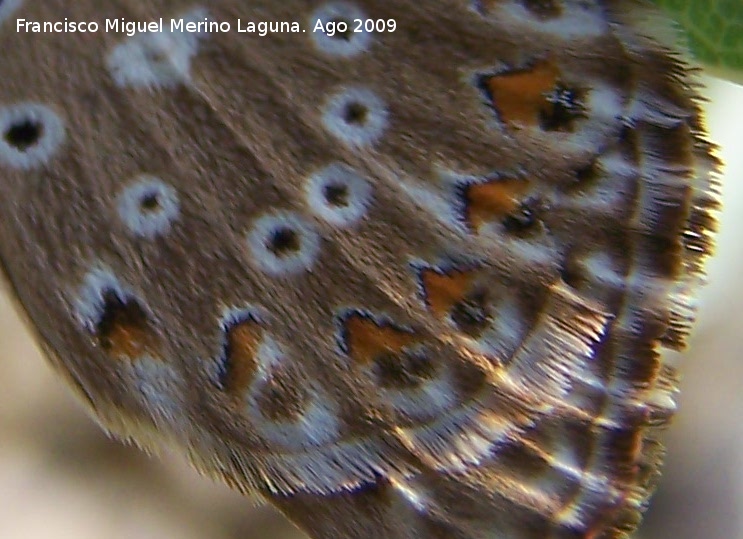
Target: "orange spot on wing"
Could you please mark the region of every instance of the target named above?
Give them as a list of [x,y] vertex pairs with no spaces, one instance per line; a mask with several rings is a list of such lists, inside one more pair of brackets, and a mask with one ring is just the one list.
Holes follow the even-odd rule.
[[484,85],[501,120],[507,123],[516,123],[528,126],[534,126],[539,125],[541,115],[550,112],[552,105],[547,98],[547,94],[557,86],[559,71],[554,61],[545,61],[536,64],[531,68],[489,76],[483,81]]
[[432,269],[426,269],[421,272],[421,279],[425,292],[427,301],[431,309],[437,316],[442,318],[450,312],[454,305],[463,299],[468,292],[475,277],[474,272],[453,271],[449,273],[440,273]]
[[486,222],[502,219],[516,211],[519,206],[521,197],[525,192],[528,184],[525,180],[516,178],[496,179],[482,183],[468,185],[465,191],[466,219],[469,226],[476,230]]
[[224,382],[227,391],[233,393],[242,393],[250,384],[254,377],[257,366],[256,356],[263,336],[263,330],[259,324],[252,320],[246,320],[231,327],[227,332],[227,341],[226,354],[227,368]]
[[107,291],[103,294],[105,303],[103,315],[96,327],[96,333],[101,346],[111,357],[136,359],[144,355],[159,357],[160,340],[147,315],[138,302],[132,299],[123,300],[114,292]]
[[148,327],[131,324],[120,323],[111,327],[105,338],[104,348],[112,355],[116,357],[126,357],[131,359],[135,359],[144,355],[158,356],[158,347],[157,338]]
[[403,348],[421,341],[420,337],[413,332],[408,331],[389,325],[381,325],[369,318],[359,315],[352,315],[345,320],[346,340],[350,355],[358,362],[364,364],[370,363],[381,354],[386,353],[398,354]]

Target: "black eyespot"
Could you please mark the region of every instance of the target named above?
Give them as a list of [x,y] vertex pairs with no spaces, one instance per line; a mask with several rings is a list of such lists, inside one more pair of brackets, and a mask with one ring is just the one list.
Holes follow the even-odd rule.
[[148,193],[144,195],[140,201],[140,205],[143,211],[154,211],[160,208],[159,198],[157,193]]
[[349,194],[347,185],[335,184],[328,184],[323,187],[323,195],[328,203],[329,205],[339,207],[347,207],[349,204]]
[[371,90],[363,87],[351,87],[342,90],[329,98],[323,114],[323,123],[325,128],[347,146],[354,148],[372,145],[377,142],[388,127],[389,119],[389,111],[384,101]]
[[26,119],[24,119],[10,126],[6,131],[4,135],[6,142],[20,151],[24,151],[38,142],[42,135],[43,130],[43,126],[39,123]]
[[0,162],[15,169],[28,170],[45,165],[58,153],[65,139],[65,128],[62,120],[55,110],[43,104],[31,102],[22,102],[5,106],[0,106]]
[[178,195],[174,188],[154,176],[144,174],[136,177],[119,193],[117,205],[119,216],[131,233],[138,237],[150,239],[167,234],[173,223],[178,217],[180,209]]
[[450,317],[459,330],[471,337],[477,337],[490,325],[492,318],[488,305],[487,294],[482,290],[476,290],[454,305],[450,313]]
[[279,257],[298,252],[300,249],[301,245],[299,236],[295,230],[287,227],[279,227],[271,234],[266,244],[267,249],[275,255]]
[[357,125],[362,125],[366,123],[369,111],[367,106],[361,103],[355,102],[351,102],[347,104],[344,113],[344,119],[347,123]]
[[299,273],[310,269],[318,254],[321,246],[321,238],[312,225],[295,213],[282,211],[274,214],[264,215],[255,222],[247,237],[247,241],[252,261],[260,266],[263,270],[275,275]]
[[342,163],[334,162],[308,177],[305,188],[309,207],[318,217],[335,226],[345,227],[353,225],[365,216],[372,198],[372,187],[369,181],[361,176],[357,171]]

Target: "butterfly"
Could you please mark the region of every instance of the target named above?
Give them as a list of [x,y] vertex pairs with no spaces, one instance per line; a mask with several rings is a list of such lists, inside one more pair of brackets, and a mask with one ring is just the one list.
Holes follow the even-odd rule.
[[6,283],[52,363],[108,433],[152,451],[177,446],[200,471],[276,506],[312,538],[626,538],[637,526],[660,471],[661,432],[675,411],[676,369],[662,358],[661,348],[682,349],[693,320],[692,297],[710,253],[719,200],[715,160],[700,117],[698,84],[667,20],[640,0],[234,1],[131,0],[113,3],[0,1],[0,44],[7,53],[0,65],[0,264]]

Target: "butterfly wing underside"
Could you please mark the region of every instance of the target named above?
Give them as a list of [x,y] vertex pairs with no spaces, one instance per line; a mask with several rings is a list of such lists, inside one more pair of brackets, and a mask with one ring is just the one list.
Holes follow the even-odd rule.
[[[662,449],[658,436],[675,410],[676,373],[659,348],[682,349],[693,317],[691,294],[700,281],[717,207],[714,160],[702,126],[695,82],[666,22],[642,1],[483,0],[314,2],[128,1],[101,8],[92,1],[34,3],[15,0],[0,2],[0,46],[17,54],[0,64],[0,262],[7,281],[55,366],[63,373],[107,430],[153,451],[166,444],[182,447],[199,469],[270,501],[314,538],[624,538],[636,528],[658,473]],[[164,21],[164,31],[35,33],[15,21],[56,21]],[[373,20],[375,32],[318,33],[315,22]],[[238,31],[238,20],[297,22],[267,35]],[[194,32],[171,29],[170,18],[197,25]]]

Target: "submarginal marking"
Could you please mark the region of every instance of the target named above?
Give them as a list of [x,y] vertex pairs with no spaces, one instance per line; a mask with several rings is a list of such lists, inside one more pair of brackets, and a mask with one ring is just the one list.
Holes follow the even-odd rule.
[[402,348],[399,353],[387,352],[382,352],[375,357],[372,372],[378,385],[385,389],[392,389],[403,390],[419,387],[434,378],[437,372],[437,367],[425,348],[421,347]]
[[[190,70],[192,57],[198,52],[199,41],[209,34],[204,31],[192,32],[169,30],[161,32],[138,34],[127,39],[110,50],[106,59],[106,64],[113,79],[120,87],[146,88],[161,87],[165,88],[177,86],[190,80]],[[209,18],[207,10],[203,8],[195,8],[181,15],[185,24],[191,22],[197,23]]]
[[431,266],[424,263],[415,263],[413,269],[418,272],[418,280],[421,297],[432,313],[468,338],[467,345],[469,349],[499,362],[506,362],[521,342],[529,325],[515,292],[499,289],[491,283],[485,283],[477,267],[449,267]]
[[340,331],[339,342],[341,350],[359,364],[364,365],[372,365],[378,358],[392,355],[397,356],[403,353],[406,348],[422,343],[422,339],[414,330],[397,325],[387,319],[380,319],[358,310],[350,310],[338,316],[338,323]]
[[553,102],[555,98],[550,96],[558,86],[560,72],[555,62],[548,60],[537,62],[530,67],[505,70],[494,74],[481,74],[477,76],[478,85],[485,94],[489,103],[495,110],[499,119],[506,124],[533,127],[540,126],[544,115],[549,115],[555,107]]
[[29,102],[24,102],[0,108],[0,162],[16,169],[27,170],[46,164],[55,156],[66,136],[64,124],[58,114],[48,106],[39,103]]
[[482,181],[471,181],[460,185],[460,201],[462,208],[462,216],[463,220],[471,231],[478,231],[484,224],[494,221],[501,221],[514,214],[520,209],[521,199],[531,183],[522,178],[506,177],[497,177],[492,179],[486,179]]
[[244,395],[246,410],[253,420],[259,434],[271,442],[290,450],[296,450],[310,446],[319,446],[337,440],[340,429],[337,411],[332,399],[293,368],[294,364],[288,361],[284,347],[268,335],[264,334],[257,351],[257,370]]
[[78,316],[83,325],[95,338],[97,343],[109,356],[117,358],[137,359],[145,356],[156,358],[160,355],[160,339],[147,312],[140,301],[122,287],[112,273],[102,270],[93,270],[86,275],[77,299],[77,310]]
[[476,276],[473,271],[452,270],[448,272],[434,267],[427,267],[419,270],[419,277],[425,302],[438,318],[444,318],[452,309],[455,305],[465,297]]
[[[367,50],[372,42],[372,34],[363,30],[355,33],[355,20],[366,20],[367,18],[363,11],[353,4],[342,2],[336,2],[323,5],[314,11],[310,18],[311,38],[316,47],[322,52],[330,56],[335,56],[341,58],[351,58]],[[347,25],[347,29],[342,32],[335,31],[331,33],[320,31],[313,31],[320,22],[327,31],[328,23],[334,24],[336,29],[341,21]]]
[[257,220],[248,234],[247,242],[254,261],[262,270],[270,274],[277,275],[297,274],[310,269],[314,263],[320,250],[321,244],[321,238],[312,226],[296,213],[292,212],[278,212],[271,215],[265,215]]
[[307,199],[310,208],[316,215],[332,225],[342,227],[349,226],[359,221],[367,212],[372,196],[372,185],[354,169],[344,164],[336,162],[331,164],[310,176],[305,186]]
[[113,291],[109,290],[102,293],[104,303],[102,316],[96,328],[96,332],[100,344],[108,353],[115,357],[125,357],[133,359],[141,356],[156,353],[157,344],[156,339],[151,330],[146,314],[136,300],[119,298]]
[[458,401],[457,393],[450,375],[445,367],[429,349],[421,336],[414,331],[397,325],[386,319],[379,318],[360,311],[349,311],[339,317],[341,348],[352,359],[379,389],[386,403],[397,413],[407,418],[430,419],[454,406]]
[[354,149],[360,147],[374,145],[381,137],[389,124],[389,114],[386,104],[372,90],[362,87],[351,87],[340,91],[332,96],[328,101],[323,112],[323,124],[329,132],[347,146]]
[[292,369],[282,368],[276,368],[271,371],[271,376],[263,380],[253,388],[255,403],[264,418],[275,423],[299,421],[308,409],[311,403],[311,396],[308,391],[303,385],[303,381]]
[[223,390],[235,396],[242,396],[256,377],[258,366],[257,354],[264,337],[264,331],[263,324],[258,314],[251,310],[237,310],[227,312],[220,325],[222,329],[224,339],[222,349],[222,355],[219,376],[219,383]]
[[248,406],[259,433],[269,441],[289,450],[296,450],[305,449],[309,446],[317,447],[337,441],[339,436],[341,427],[336,408],[330,398],[319,392],[309,391],[301,411],[290,419],[279,419],[275,420],[267,416],[255,398],[251,399]]
[[135,236],[151,239],[167,233],[179,213],[180,205],[176,191],[157,177],[146,175],[140,175],[118,195],[118,212],[122,221]]
[[492,319],[492,314],[490,311],[490,302],[486,289],[480,288],[469,293],[463,297],[455,304],[450,312],[450,318],[455,326],[462,332],[471,337],[477,337],[490,326]]
[[467,336],[475,338],[479,337],[492,323],[491,301],[487,290],[483,287],[477,285],[477,271],[473,269],[452,269],[448,271],[433,267],[426,267],[418,272],[425,303],[437,317],[448,322]]

